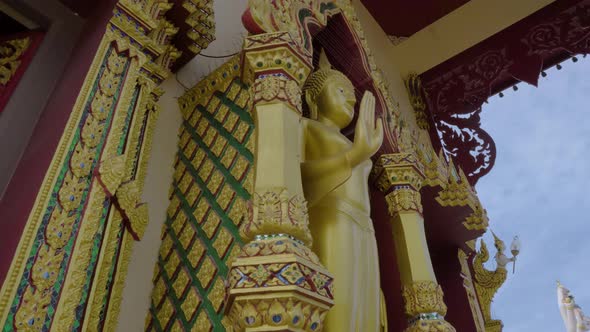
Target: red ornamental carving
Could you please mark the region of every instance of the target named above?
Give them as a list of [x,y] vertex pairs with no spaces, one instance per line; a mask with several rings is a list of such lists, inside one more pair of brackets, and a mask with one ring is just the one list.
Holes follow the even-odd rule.
[[461,166],[472,186],[493,167],[496,155],[495,145],[489,134],[481,128],[480,117],[482,104],[493,94],[522,81],[536,86],[542,70],[577,55],[590,53],[590,0],[571,0],[567,1],[556,1],[506,29],[421,75],[429,113],[435,126],[431,126],[433,142],[440,142],[440,147]]

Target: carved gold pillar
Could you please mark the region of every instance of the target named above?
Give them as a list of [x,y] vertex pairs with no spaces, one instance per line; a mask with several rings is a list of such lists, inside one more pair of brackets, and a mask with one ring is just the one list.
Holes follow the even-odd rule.
[[242,227],[241,232],[246,243],[237,258],[232,262],[229,280],[230,286],[227,310],[234,329],[241,331],[321,331],[324,315],[333,304],[332,285],[333,278],[320,263],[318,258],[310,249],[312,240],[308,227],[307,203],[303,195],[300,167],[301,157],[301,86],[311,71],[311,55],[297,45],[288,33],[280,32],[251,36],[246,39],[243,54],[244,80],[250,84],[254,99],[253,112],[256,124],[256,143],[254,192],[249,207],[248,219]]
[[379,189],[385,193],[392,224],[393,234],[398,263],[401,276],[402,292],[405,304],[405,312],[408,317],[409,326],[405,331],[456,331],[444,318],[447,308],[443,300],[443,292],[436,280],[429,253],[424,228],[420,191],[424,178],[424,170],[416,155],[412,153],[398,153],[394,154],[381,155],[374,168]]

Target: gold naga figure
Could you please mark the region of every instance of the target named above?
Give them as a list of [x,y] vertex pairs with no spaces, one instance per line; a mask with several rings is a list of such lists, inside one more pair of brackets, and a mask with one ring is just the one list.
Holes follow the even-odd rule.
[[370,214],[368,178],[372,165],[370,158],[381,146],[384,137],[381,119],[375,120],[375,98],[370,91],[365,92],[360,105],[359,117],[355,129],[354,143],[346,138],[340,131],[352,122],[356,100],[352,83],[344,74],[332,68],[326,56],[322,52],[318,69],[312,74],[304,86],[305,99],[309,107],[311,119],[303,119],[303,161],[301,167],[304,193],[309,205],[310,227],[314,240],[314,250],[319,256],[321,261],[334,276],[334,293],[335,305],[328,313],[324,322],[324,331],[358,331],[367,332],[380,331],[385,324],[381,323],[383,306],[381,298],[377,246]]

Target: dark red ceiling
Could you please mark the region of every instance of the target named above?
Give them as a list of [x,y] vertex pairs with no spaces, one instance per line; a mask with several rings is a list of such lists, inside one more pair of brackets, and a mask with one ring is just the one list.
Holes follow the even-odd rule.
[[101,3],[106,2],[103,0],[58,0],[62,3],[75,13],[85,18],[91,15]]
[[521,81],[536,86],[539,78],[543,70],[570,58],[575,62],[575,55],[590,55],[590,0],[559,0],[550,4],[492,36],[420,75],[424,91],[428,113],[432,122],[430,134],[436,150],[443,148],[464,171],[472,185],[491,170],[495,162],[496,150],[492,137],[481,126],[480,115],[483,103],[491,96]]
[[389,35],[393,35],[399,37],[408,37],[442,17],[468,2],[470,0],[361,0],[364,5],[378,22],[384,31]]

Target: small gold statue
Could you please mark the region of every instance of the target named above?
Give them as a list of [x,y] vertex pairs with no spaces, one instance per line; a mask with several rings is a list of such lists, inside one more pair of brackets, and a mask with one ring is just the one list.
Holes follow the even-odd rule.
[[380,313],[381,304],[377,246],[370,214],[368,178],[372,165],[370,158],[381,146],[384,137],[381,119],[375,120],[375,99],[372,93],[367,91],[362,99],[353,143],[339,131],[352,122],[356,100],[353,85],[345,75],[331,68],[326,56],[322,52],[318,70],[311,75],[304,87],[305,98],[311,112],[311,119],[304,119],[303,128],[304,149],[302,166],[303,190],[309,205],[310,227],[314,241],[314,250],[328,269],[335,277],[334,288],[335,305],[329,312],[324,322],[324,331],[334,331],[343,332],[352,331],[373,332],[380,331],[384,323]]

